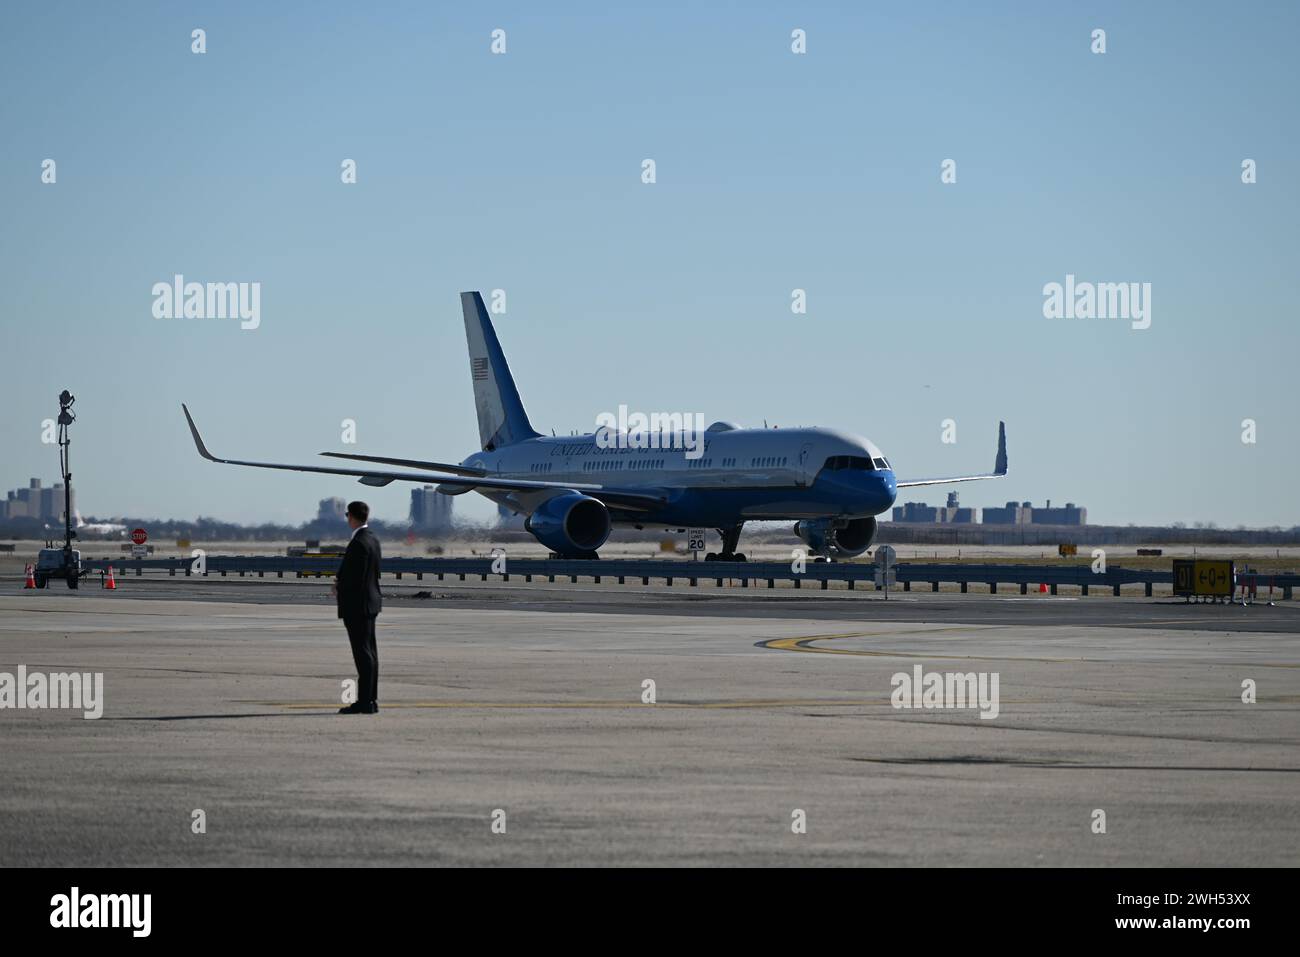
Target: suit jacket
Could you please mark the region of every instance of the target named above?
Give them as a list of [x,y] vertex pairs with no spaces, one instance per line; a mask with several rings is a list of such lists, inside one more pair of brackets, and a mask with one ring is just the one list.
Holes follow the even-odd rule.
[[376,615],[381,611],[382,601],[379,583],[381,552],[378,540],[368,528],[360,528],[353,536],[347,548],[337,575],[338,618]]

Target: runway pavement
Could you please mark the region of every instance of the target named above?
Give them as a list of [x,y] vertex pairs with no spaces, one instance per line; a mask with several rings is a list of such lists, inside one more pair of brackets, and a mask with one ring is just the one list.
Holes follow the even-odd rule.
[[[381,714],[338,716],[341,682],[353,675],[346,639],[320,582],[130,581],[117,592],[51,590],[0,596],[0,672],[103,672],[104,717],[89,721],[73,710],[0,709],[5,787],[0,793],[0,865],[421,864],[1243,865],[1300,863],[1300,643],[1292,607],[1227,608],[1138,599],[924,595],[800,594],[593,586],[399,586],[380,620]],[[981,718],[978,708],[895,708],[893,675],[925,671],[972,673],[998,677],[997,717]],[[1243,682],[1254,683],[1258,702],[1242,703]],[[192,831],[196,809],[205,814],[206,834]]]
[[[738,581],[717,588],[709,578],[692,588],[681,578],[676,585],[580,581],[576,583],[490,579],[484,583],[471,576],[467,581],[423,582],[385,578],[382,585],[388,607],[448,607],[549,612],[589,612],[601,614],[657,614],[663,612],[712,617],[813,618],[819,620],[953,621],[997,625],[1054,625],[1062,622],[1109,627],[1151,627],[1232,632],[1245,631],[1300,634],[1300,601],[1258,601],[1250,606],[1190,603],[1174,597],[1046,595],[999,594],[892,590],[887,598],[882,590],[740,588]],[[125,576],[118,578],[118,596],[152,600],[180,600],[333,606],[327,579]],[[56,582],[45,593],[51,601],[99,592],[99,583],[92,578],[77,593]],[[22,579],[14,579],[9,587],[18,590]]]

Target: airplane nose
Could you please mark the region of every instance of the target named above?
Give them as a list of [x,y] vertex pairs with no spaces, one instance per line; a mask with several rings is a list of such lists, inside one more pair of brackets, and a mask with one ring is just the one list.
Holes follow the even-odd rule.
[[865,510],[878,514],[890,508],[894,503],[897,492],[896,478],[892,470],[874,470],[861,475],[861,480],[857,484],[858,495]]
[[883,508],[888,508],[893,505],[897,495],[897,490],[896,477],[892,470],[882,470],[878,473],[881,483],[882,491],[888,498]]

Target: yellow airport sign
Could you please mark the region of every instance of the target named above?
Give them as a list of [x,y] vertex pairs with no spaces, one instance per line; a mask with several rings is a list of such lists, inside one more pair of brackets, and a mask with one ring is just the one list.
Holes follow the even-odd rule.
[[1173,563],[1173,590],[1175,595],[1186,596],[1201,596],[1230,597],[1233,591],[1235,570],[1233,560],[1175,559]]

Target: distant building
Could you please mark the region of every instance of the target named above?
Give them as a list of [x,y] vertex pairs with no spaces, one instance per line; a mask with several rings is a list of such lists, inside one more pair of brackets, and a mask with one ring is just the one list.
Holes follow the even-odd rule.
[[939,522],[946,524],[972,524],[978,521],[977,514],[978,510],[973,508],[960,506],[958,500],[958,493],[954,491],[948,494],[946,506],[939,510]]
[[346,502],[343,498],[333,497],[320,500],[318,508],[317,522],[324,523],[343,523],[346,518]]
[[[28,487],[8,491],[5,501],[0,502],[0,519],[25,518],[54,522],[64,522],[64,509],[65,491],[63,483],[56,483],[51,487],[42,488],[40,478],[30,478]],[[75,489],[72,494],[72,507],[75,515]]]
[[1083,526],[1087,524],[1086,509],[1069,502],[1063,507],[1052,508],[1049,499],[1045,507],[1033,510],[1032,524]]
[[452,525],[452,497],[438,492],[434,486],[428,485],[411,491],[410,522],[413,529],[424,531],[440,532],[449,530]]
[[1086,509],[1069,502],[1063,507],[1053,508],[1049,499],[1044,507],[1035,508],[1027,501],[1022,503],[1008,502],[1004,508],[983,508],[983,523],[988,524],[1015,525],[1061,525],[1080,526],[1088,524]]
[[983,524],[1016,525],[1029,524],[1032,520],[1033,509],[1029,501],[1019,504],[1013,501],[1006,503],[1005,507],[985,507],[983,511]]
[[957,492],[950,492],[948,496],[946,506],[940,508],[932,507],[925,503],[910,502],[893,509],[893,520],[897,522],[928,524],[970,524],[977,521],[977,509],[960,507]]
[[909,502],[900,507],[894,507],[892,514],[894,521],[910,523],[935,523],[938,519],[938,509],[921,502]]

